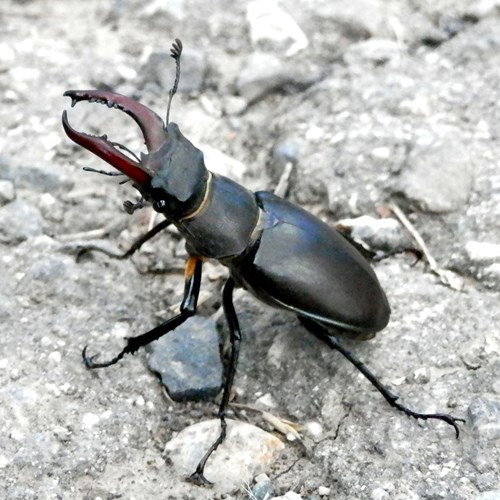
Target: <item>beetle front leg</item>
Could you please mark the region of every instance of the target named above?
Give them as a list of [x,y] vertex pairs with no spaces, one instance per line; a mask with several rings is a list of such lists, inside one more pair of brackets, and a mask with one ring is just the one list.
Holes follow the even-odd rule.
[[337,350],[357,368],[372,384],[382,395],[387,402],[393,407],[411,417],[424,420],[433,419],[442,420],[454,428],[457,440],[459,436],[459,428],[456,422],[465,422],[465,420],[460,418],[455,417],[449,414],[441,413],[429,414],[416,412],[398,402],[399,397],[392,392],[384,385],[380,381],[364,364],[364,363],[348,350],[333,336],[329,335],[326,329],[313,320],[299,316],[300,322],[312,333],[331,348]]
[[109,361],[100,363],[94,361],[97,355],[91,356],[86,355],[87,345],[82,352],[82,356],[85,364],[88,369],[102,368],[115,364],[123,358],[125,354],[133,354],[140,348],[158,339],[173,330],[179,326],[196,313],[196,310],[200,287],[202,271],[202,261],[195,257],[191,257],[186,261],[185,274],[185,280],[184,297],[180,307],[180,313],[161,324],[155,328],[141,335],[135,337],[127,338],[127,344],[118,355]]
[[226,378],[224,382],[222,399],[219,408],[218,414],[221,424],[221,430],[220,435],[207,451],[199,463],[194,473],[186,479],[198,485],[210,485],[213,484],[204,477],[204,469],[207,461],[211,455],[225,439],[227,425],[225,420],[232,387],[236,371],[240,348],[241,337],[241,333],[237,316],[234,307],[232,297],[235,284],[233,279],[229,278],[224,287],[223,294],[223,308],[230,332],[231,354]]
[[123,260],[129,258],[147,242],[157,234],[168,227],[171,223],[169,220],[165,219],[134,241],[134,242],[128,250],[123,253],[116,253],[91,243],[80,246],[76,258],[77,263],[86,253],[93,251],[98,251],[112,258]]

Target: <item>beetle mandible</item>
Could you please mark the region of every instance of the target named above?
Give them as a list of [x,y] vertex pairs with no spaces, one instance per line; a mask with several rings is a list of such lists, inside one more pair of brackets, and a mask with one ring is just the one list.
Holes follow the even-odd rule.
[[69,138],[103,159],[129,178],[142,196],[140,203],[125,202],[125,208],[130,213],[143,206],[143,199],[166,218],[139,240],[122,257],[130,256],[143,243],[172,223],[185,239],[189,257],[185,267],[185,288],[179,314],[141,335],[127,339],[126,345],[118,355],[106,362],[97,362],[83,350],[83,357],[87,368],[100,368],[115,364],[127,353],[133,354],[140,348],[170,332],[196,313],[203,259],[215,259],[229,269],[229,276],[223,289],[222,302],[230,332],[231,352],[219,410],[221,429],[219,436],[206,453],[189,479],[198,484],[208,484],[204,471],[207,460],[226,436],[226,414],[238,359],[241,333],[232,298],[234,287],[242,287],[266,304],[294,313],[306,329],[330,347],[340,352],[374,385],[391,406],[416,419],[439,419],[453,426],[458,439],[459,433],[457,422],[463,420],[444,413],[429,414],[416,412],[397,402],[398,397],[382,384],[368,368],[340,343],[334,333],[339,331],[354,338],[366,338],[383,329],[389,321],[390,309],[386,296],[373,270],[364,257],[338,232],[305,210],[269,192],[263,191],[254,193],[229,179],[206,170],[202,153],[180,131],[177,125],[169,122],[170,105],[179,81],[182,44],[177,38],[170,52],[176,63],[176,79],[169,98],[166,124],[156,113],[139,103],[120,94],[102,90],[66,91],[64,95],[72,98],[72,106],[81,101],[97,102],[119,109],[133,118],[143,133],[148,153],[134,158],[123,153],[126,147],[109,141],[105,136],[97,137],[76,131],[69,124],[66,111],[62,115],[63,127]]

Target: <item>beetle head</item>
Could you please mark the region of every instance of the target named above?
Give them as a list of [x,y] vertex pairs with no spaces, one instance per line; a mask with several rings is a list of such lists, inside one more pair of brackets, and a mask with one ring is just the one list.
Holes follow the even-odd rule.
[[155,172],[149,183],[149,195],[153,201],[155,209],[160,212],[173,215],[179,218],[191,213],[200,203],[205,193],[205,186],[208,179],[209,173],[204,164],[203,153],[192,144],[180,131],[176,123],[171,123],[166,126],[165,130],[167,137],[159,149],[146,155],[142,155],[141,162],[148,171]]
[[[204,164],[202,152],[193,145],[180,131],[176,124],[167,122],[167,126],[157,114],[137,101],[116,93],[102,90],[68,90],[64,94],[72,99],[72,106],[81,101],[97,102],[122,111],[131,116],[141,129],[148,152],[140,157],[125,155],[123,150],[130,152],[126,147],[108,140],[107,136],[94,136],[77,131],[70,126],[66,110],[62,116],[63,128],[70,139],[98,156],[127,176],[145,199],[152,202],[155,209],[170,218],[179,219],[195,210],[203,198],[206,184],[209,174]],[[176,59],[177,65],[176,81],[173,88],[170,92],[169,109],[171,100],[177,88],[180,70],[179,61],[182,46],[177,39],[172,49],[172,56]]]

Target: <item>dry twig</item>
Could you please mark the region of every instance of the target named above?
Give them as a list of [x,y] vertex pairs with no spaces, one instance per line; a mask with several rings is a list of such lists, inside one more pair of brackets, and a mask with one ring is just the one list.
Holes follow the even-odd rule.
[[463,289],[463,279],[454,272],[439,267],[436,261],[430,252],[425,242],[420,234],[414,227],[399,206],[394,202],[390,202],[389,207],[390,209],[410,234],[423,254],[425,259],[426,259],[432,272],[439,277],[440,281],[446,286],[459,291]]

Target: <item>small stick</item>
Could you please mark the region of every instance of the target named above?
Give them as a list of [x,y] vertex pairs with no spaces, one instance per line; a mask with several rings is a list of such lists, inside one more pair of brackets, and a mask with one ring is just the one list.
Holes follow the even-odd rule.
[[422,237],[414,227],[399,206],[394,202],[390,202],[389,207],[390,209],[410,234],[422,252],[429,265],[431,271],[440,278],[440,281],[446,286],[459,291],[463,289],[463,280],[454,272],[440,268],[428,248]]
[[253,406],[239,403],[230,403],[230,406],[235,408],[252,411],[256,412],[261,414],[262,418],[266,421],[275,429],[279,432],[286,436],[291,435],[295,440],[301,441],[301,437],[298,431],[304,427],[299,424],[290,421],[277,416]]
[[282,174],[275,189],[274,190],[274,194],[280,197],[284,198],[289,188],[290,178],[293,168],[293,162],[287,162],[285,166]]

